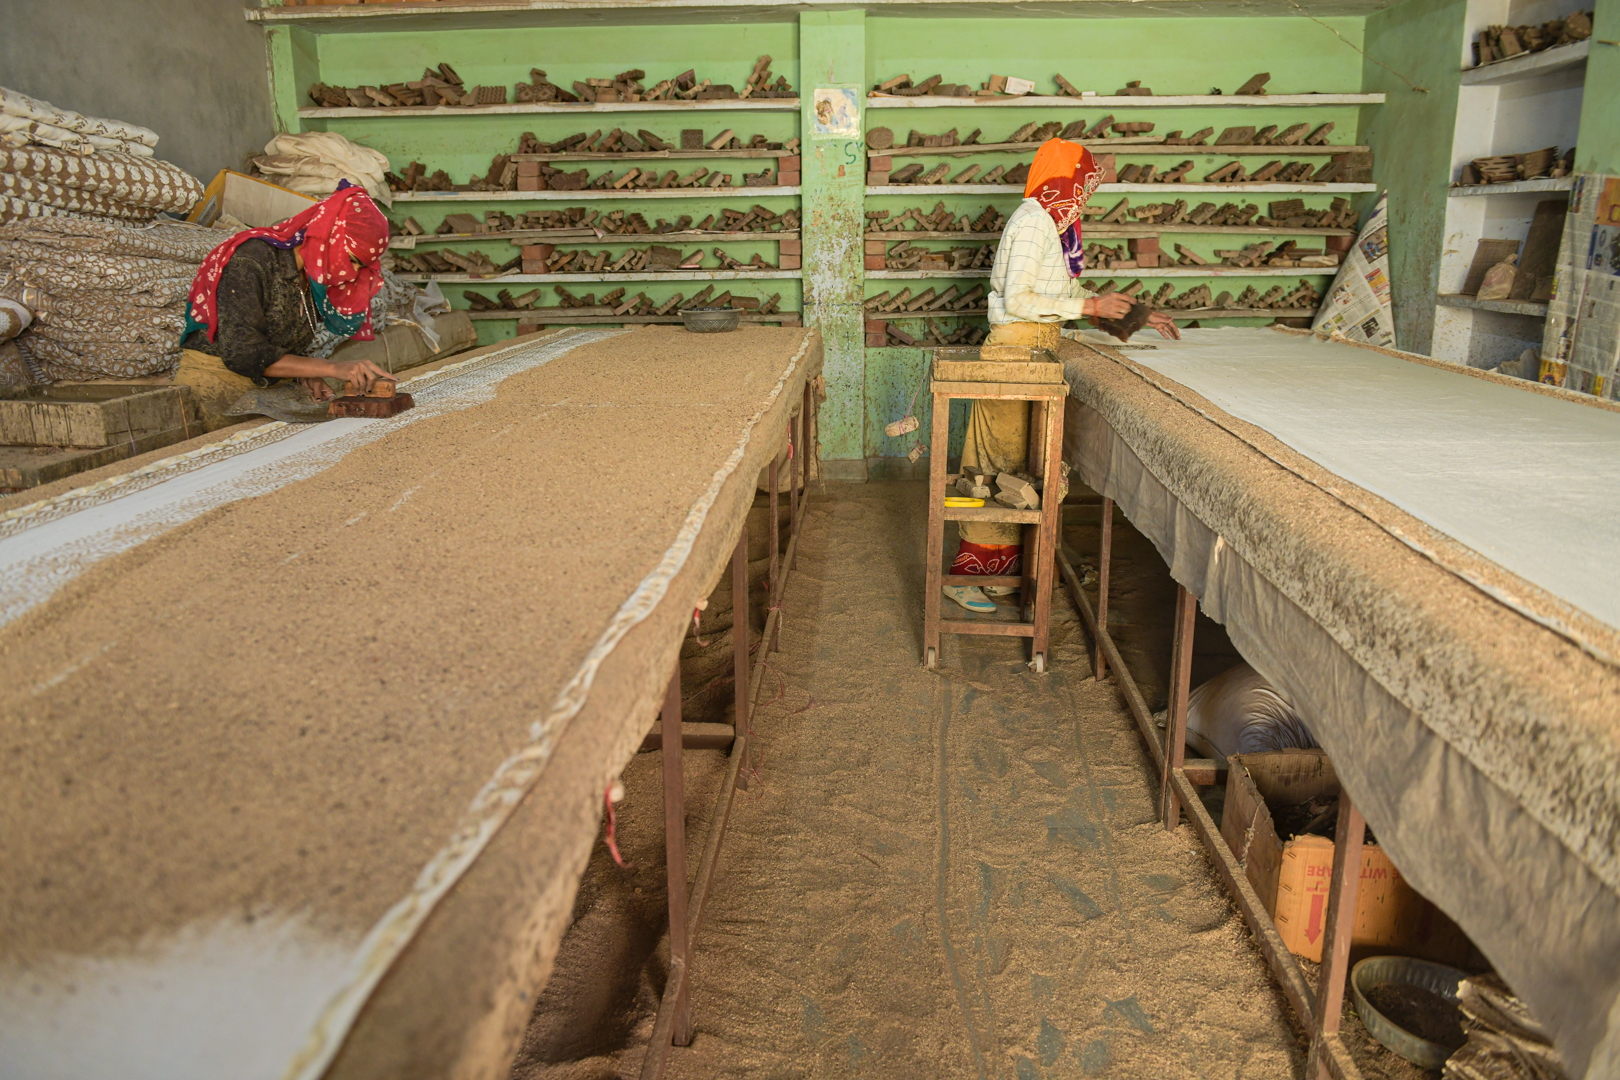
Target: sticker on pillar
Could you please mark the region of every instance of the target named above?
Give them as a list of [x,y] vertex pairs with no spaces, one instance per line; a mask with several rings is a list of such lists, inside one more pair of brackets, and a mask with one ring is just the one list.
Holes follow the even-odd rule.
[[857,90],[851,87],[819,87],[814,90],[813,107],[814,113],[811,123],[811,135],[816,138],[858,138],[860,134],[860,111]]

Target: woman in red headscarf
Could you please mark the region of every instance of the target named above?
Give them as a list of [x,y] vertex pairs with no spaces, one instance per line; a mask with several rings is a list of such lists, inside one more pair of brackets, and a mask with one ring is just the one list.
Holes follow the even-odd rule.
[[362,392],[386,372],[370,361],[335,361],[304,355],[322,328],[341,337],[371,339],[370,303],[382,286],[380,259],[388,241],[388,223],[364,189],[341,181],[337,192],[278,225],[241,231],[214,249],[199,268],[190,293],[177,382],[193,386],[211,426],[217,426],[232,403],[245,392],[279,378],[296,378],[320,401],[332,396],[326,377],[354,383]]
[[[1088,148],[1054,138],[1040,146],[1027,177],[1024,200],[1008,219],[999,242],[992,271],[988,303],[991,332],[985,343],[1055,349],[1062,337],[1062,323],[1070,320],[1123,317],[1134,301],[1118,292],[1096,297],[1079,279],[1085,268],[1080,225],[1084,204],[1102,181],[1102,170]],[[962,461],[963,468],[992,472],[1026,472],[1029,416],[1028,402],[979,400],[972,403]],[[960,575],[1013,576],[1020,572],[1023,527],[1015,524],[964,521],[959,526],[962,541],[950,573]],[[1015,591],[1009,586],[945,586],[946,595],[970,611],[989,612],[995,607],[986,594],[1001,595]],[[1148,323],[1169,339],[1180,335],[1169,315],[1156,311]]]

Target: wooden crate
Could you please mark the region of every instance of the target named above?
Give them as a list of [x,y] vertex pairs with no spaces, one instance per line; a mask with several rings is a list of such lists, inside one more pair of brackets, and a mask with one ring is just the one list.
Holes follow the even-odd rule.
[[39,389],[22,399],[0,400],[0,445],[89,449],[134,445],[138,453],[183,440],[188,433],[201,434],[201,428],[194,415],[187,415],[188,403],[180,387],[142,385],[134,387],[114,384],[60,384]]

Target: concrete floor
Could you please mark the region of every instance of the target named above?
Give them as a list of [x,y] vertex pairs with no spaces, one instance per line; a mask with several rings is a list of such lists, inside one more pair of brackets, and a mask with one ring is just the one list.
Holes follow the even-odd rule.
[[[693,999],[697,1034],[691,1047],[673,1051],[670,1077],[721,1077],[1290,1077],[1302,1074],[1302,1050],[1281,997],[1189,827],[1167,834],[1155,818],[1154,786],[1141,742],[1112,684],[1093,681],[1077,614],[1058,590],[1050,672],[1031,673],[1023,640],[947,637],[939,672],[920,667],[925,506],[921,483],[830,485],[813,499],[797,567],[787,586],[782,638],[754,724],[763,754],[752,789],[737,796],[709,917],[698,939]],[[644,753],[628,769],[618,837],[631,866],[620,870],[600,849],[587,871],[554,977],[538,1006],[513,1077],[602,1080],[638,1074],[666,965],[659,756]],[[1148,697],[1162,699],[1172,588],[1153,549],[1129,528],[1117,529],[1113,625]],[[689,846],[701,845],[723,758],[688,754]],[[1201,623],[1196,678],[1208,677],[1235,659],[1218,628]],[[1079,552],[1095,551],[1095,511],[1071,508],[1065,539]]]

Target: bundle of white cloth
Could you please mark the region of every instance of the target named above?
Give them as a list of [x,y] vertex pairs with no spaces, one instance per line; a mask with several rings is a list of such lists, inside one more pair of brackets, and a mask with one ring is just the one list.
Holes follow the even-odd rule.
[[77,153],[115,152],[138,157],[152,157],[159,136],[149,129],[120,121],[91,117],[55,106],[12,90],[0,87],[0,145],[11,147],[41,145]]
[[278,135],[266,145],[265,153],[253,159],[257,169],[276,183],[291,190],[321,198],[336,191],[339,180],[346,179],[361,186],[378,202],[391,206],[391,192],[383,176],[389,168],[389,160],[378,151],[356,144],[339,134],[330,131]]

